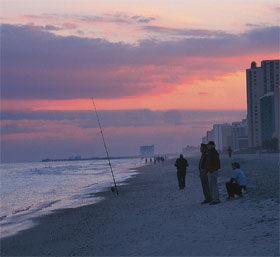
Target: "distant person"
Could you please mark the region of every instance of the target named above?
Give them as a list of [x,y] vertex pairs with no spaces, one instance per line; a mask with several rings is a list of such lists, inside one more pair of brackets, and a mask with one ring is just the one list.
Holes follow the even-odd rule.
[[157,158],[157,162],[160,163],[161,160],[159,155]]
[[232,176],[229,182],[226,183],[226,187],[228,194],[228,199],[234,198],[235,193],[236,194],[240,197],[244,196],[242,194],[242,190],[243,188],[246,192],[247,190],[247,185],[246,178],[243,172],[240,168],[240,164],[237,162],[233,162],[232,165]]
[[186,168],[189,166],[187,160],[183,157],[182,153],[179,158],[176,161],[175,165],[177,168],[177,176],[179,187],[179,189],[184,189],[185,187]]
[[212,205],[220,203],[219,196],[219,192],[217,180],[218,180],[218,171],[220,168],[220,161],[219,154],[216,150],[215,148],[215,144],[213,141],[209,141],[207,145],[207,152],[205,164],[205,169],[207,173],[212,200],[209,205]]
[[201,144],[200,148],[201,154],[201,156],[199,164],[200,178],[202,187],[205,200],[202,202],[200,203],[203,204],[210,203],[212,200],[210,192],[209,184],[208,179],[207,173],[205,167],[206,158],[207,154],[207,145],[205,144]]
[[228,155],[230,159],[232,155],[232,150],[230,146],[229,145],[227,152],[228,150]]

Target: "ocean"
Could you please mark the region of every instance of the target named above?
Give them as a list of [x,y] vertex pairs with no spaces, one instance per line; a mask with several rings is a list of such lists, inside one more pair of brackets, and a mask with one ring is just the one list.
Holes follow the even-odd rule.
[[[91,160],[87,161],[72,161],[50,162],[15,163],[1,164],[1,189],[0,232],[2,238],[15,234],[20,231],[32,227],[34,224],[32,218],[45,215],[55,210],[66,208],[73,208],[85,205],[96,203],[102,199],[95,196],[96,193],[106,190],[113,185],[112,175],[107,160]],[[140,159],[133,158],[131,159],[114,159],[110,161],[112,165],[117,185],[123,184],[127,179],[136,174],[135,168],[144,164]]]

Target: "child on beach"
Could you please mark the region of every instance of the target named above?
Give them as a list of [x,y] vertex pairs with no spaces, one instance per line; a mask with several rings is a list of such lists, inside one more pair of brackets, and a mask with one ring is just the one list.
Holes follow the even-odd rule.
[[234,198],[235,193],[237,196],[242,197],[242,190],[243,188],[246,192],[247,191],[247,187],[246,178],[243,172],[240,168],[240,164],[238,162],[234,162],[233,164],[232,162],[232,170],[233,170],[231,179],[230,181],[226,183],[226,187],[228,194],[228,199]]

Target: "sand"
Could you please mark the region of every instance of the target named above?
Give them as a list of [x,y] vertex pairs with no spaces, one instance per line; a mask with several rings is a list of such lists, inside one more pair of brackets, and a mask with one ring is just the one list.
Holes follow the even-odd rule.
[[[119,187],[119,196],[114,195],[110,190],[97,195],[105,198],[100,203],[73,209],[61,210],[36,220],[37,225],[16,235],[1,240],[1,256],[128,256],[132,255],[137,256],[279,256],[279,155],[263,154],[262,156],[254,155],[243,155],[235,156],[230,160],[227,156],[222,156],[222,165],[219,178],[220,198],[222,203],[215,205],[200,205],[203,196],[197,168],[199,157],[188,158],[190,165],[187,172],[185,191],[178,189],[174,160],[169,160],[164,164],[148,165],[140,168],[138,174]],[[225,181],[229,180],[231,172],[230,164],[232,160],[239,161],[248,181],[248,193],[243,198],[226,201]]]

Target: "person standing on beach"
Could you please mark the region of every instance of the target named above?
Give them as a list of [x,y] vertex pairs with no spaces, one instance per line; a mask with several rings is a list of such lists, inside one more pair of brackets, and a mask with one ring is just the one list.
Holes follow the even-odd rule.
[[242,197],[242,190],[243,188],[246,192],[247,191],[247,187],[246,178],[243,172],[240,168],[240,164],[238,162],[234,162],[233,164],[232,162],[232,167],[233,173],[232,171],[232,176],[229,182],[226,183],[226,187],[228,194],[228,199],[234,198],[235,193],[237,196]]
[[228,150],[228,155],[230,159],[232,155],[232,150],[230,146],[229,145],[227,152]]
[[209,182],[210,191],[212,199],[212,200],[209,205],[212,205],[220,203],[219,196],[219,192],[217,180],[218,180],[218,171],[220,168],[220,160],[219,155],[215,148],[215,144],[213,141],[209,141],[207,145],[207,149],[208,149],[206,157],[205,165],[205,169],[207,173]]
[[184,189],[185,187],[186,168],[189,166],[187,160],[183,157],[182,153],[179,158],[176,160],[175,165],[177,168],[177,176],[179,187],[179,189]]
[[203,191],[203,192],[205,199],[201,204],[203,204],[210,203],[212,200],[210,192],[209,184],[208,179],[207,173],[205,169],[206,154],[207,150],[207,145],[205,144],[201,144],[200,148],[201,154],[201,156],[199,164],[200,178]]

